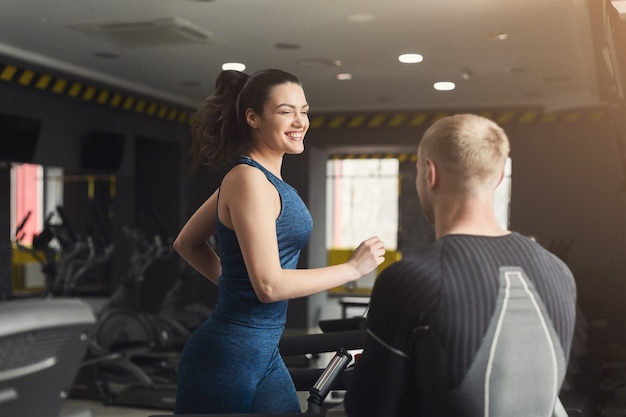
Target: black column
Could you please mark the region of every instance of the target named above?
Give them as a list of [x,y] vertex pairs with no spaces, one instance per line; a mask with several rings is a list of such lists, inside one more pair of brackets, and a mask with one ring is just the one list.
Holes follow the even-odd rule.
[[0,165],[0,236],[3,236],[0,240],[0,299],[12,297],[12,258],[10,217],[11,209],[11,201],[10,166],[8,165]]
[[400,186],[398,222],[399,226],[398,237],[398,250],[405,256],[422,250],[435,240],[435,235],[434,226],[427,220],[421,207],[415,185],[416,169],[414,162],[402,162],[399,164]]

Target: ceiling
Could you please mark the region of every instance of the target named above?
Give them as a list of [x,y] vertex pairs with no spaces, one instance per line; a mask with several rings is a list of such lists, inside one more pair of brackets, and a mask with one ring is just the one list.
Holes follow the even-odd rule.
[[[0,0],[0,55],[73,74],[195,108],[211,90],[223,63],[234,61],[245,63],[247,73],[272,66],[296,74],[302,81],[312,112],[371,111],[415,109],[486,108],[521,106],[543,106],[547,111],[599,105],[603,103],[598,81],[599,65],[593,41],[587,0],[314,0],[195,0]],[[419,53],[424,57],[422,63],[400,64],[398,56],[404,53]],[[453,81],[457,87],[451,91],[436,91],[432,85],[438,81]],[[353,79],[338,81],[337,74],[349,73]],[[497,33],[507,33],[508,39],[498,40]]]

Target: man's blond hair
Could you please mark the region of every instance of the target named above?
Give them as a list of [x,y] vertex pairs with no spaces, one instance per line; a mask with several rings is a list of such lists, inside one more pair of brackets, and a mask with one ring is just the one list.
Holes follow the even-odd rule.
[[420,161],[431,159],[450,179],[452,184],[460,191],[469,191],[478,186],[496,186],[506,162],[510,149],[509,139],[503,129],[490,119],[474,114],[458,114],[440,119],[427,129],[420,143]]

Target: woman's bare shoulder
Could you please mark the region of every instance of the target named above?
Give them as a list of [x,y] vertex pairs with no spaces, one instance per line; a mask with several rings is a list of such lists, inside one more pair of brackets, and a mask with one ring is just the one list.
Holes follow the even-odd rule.
[[231,197],[235,197],[237,201],[248,200],[256,201],[261,198],[264,202],[267,198],[274,199],[275,188],[260,169],[244,164],[239,164],[231,169],[225,176],[222,181],[221,188],[221,197],[229,201]]
[[250,185],[257,186],[262,182],[267,182],[267,179],[264,173],[258,168],[245,164],[238,164],[229,170],[224,177],[222,181],[222,190],[226,187],[233,187],[237,189]]

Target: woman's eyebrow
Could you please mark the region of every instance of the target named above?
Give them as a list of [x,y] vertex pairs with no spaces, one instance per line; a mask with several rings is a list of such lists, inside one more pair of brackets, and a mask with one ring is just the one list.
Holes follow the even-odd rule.
[[[276,108],[279,108],[283,106],[289,107],[293,109],[297,108],[296,107],[295,105],[287,103],[281,103],[276,106]],[[308,108],[309,106],[308,102],[307,104],[303,105],[302,108]]]

